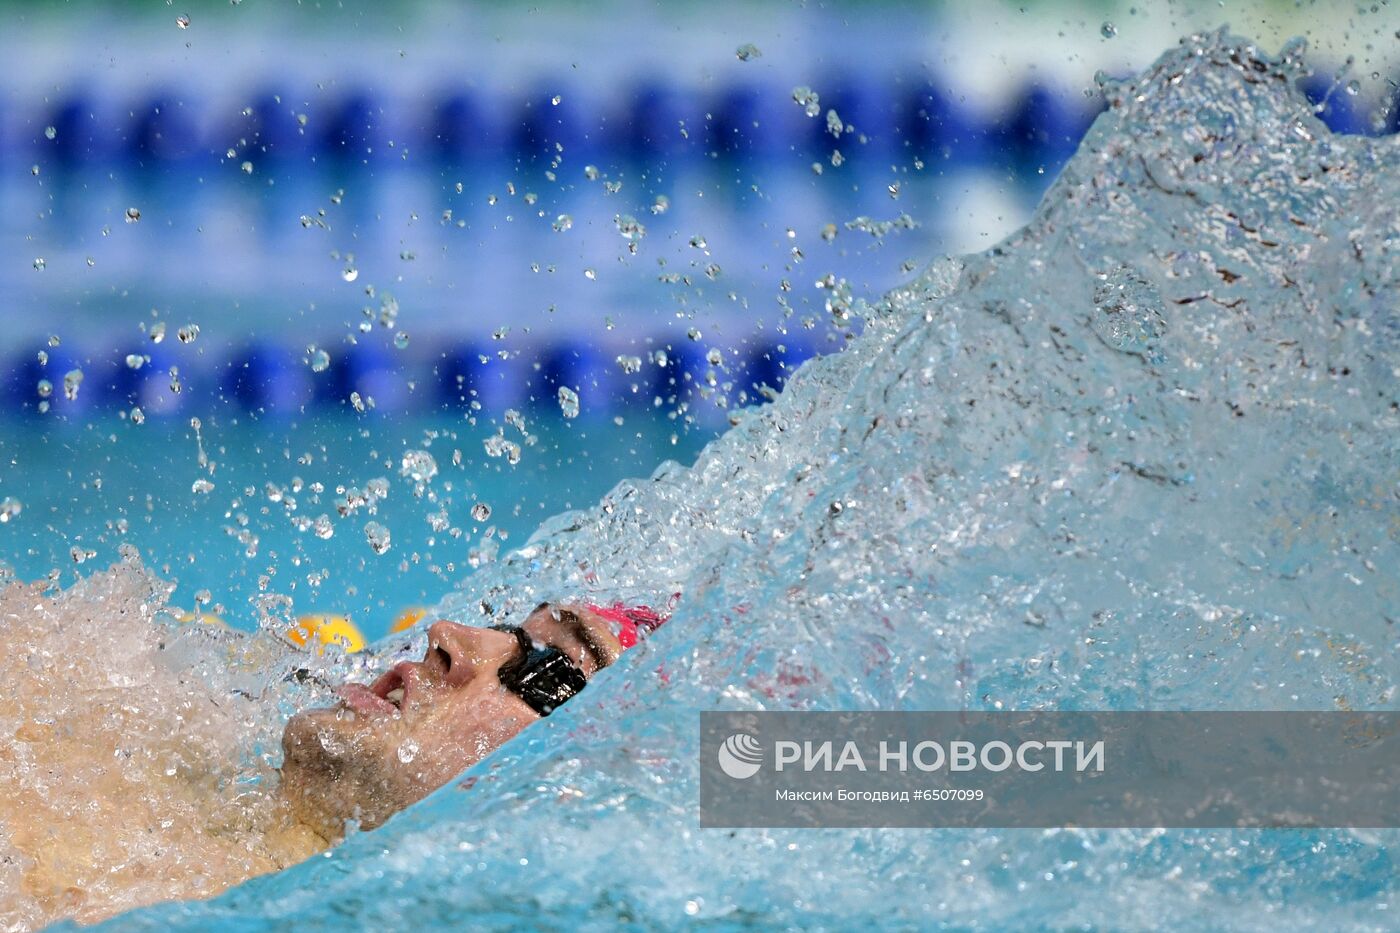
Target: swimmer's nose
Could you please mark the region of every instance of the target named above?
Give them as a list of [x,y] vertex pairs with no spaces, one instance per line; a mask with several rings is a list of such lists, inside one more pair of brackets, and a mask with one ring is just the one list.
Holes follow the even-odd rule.
[[428,650],[424,660],[424,668],[449,686],[459,686],[469,681],[483,669],[494,670],[517,650],[517,639],[509,633],[463,625],[445,620],[438,620],[428,630]]

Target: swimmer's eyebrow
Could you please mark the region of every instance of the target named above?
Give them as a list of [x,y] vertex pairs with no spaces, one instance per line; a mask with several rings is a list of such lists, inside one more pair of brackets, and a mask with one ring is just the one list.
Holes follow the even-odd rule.
[[569,629],[580,641],[593,658],[596,672],[606,668],[610,663],[608,653],[597,644],[592,634],[580,618],[571,610],[560,608],[558,612],[558,621],[567,625]]

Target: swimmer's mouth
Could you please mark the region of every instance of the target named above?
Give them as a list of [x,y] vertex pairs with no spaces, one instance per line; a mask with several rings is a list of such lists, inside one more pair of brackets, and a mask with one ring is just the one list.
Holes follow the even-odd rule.
[[414,672],[412,662],[402,662],[384,674],[370,686],[352,683],[338,688],[337,694],[345,705],[354,711],[366,713],[388,713],[395,716],[401,715],[412,687]]

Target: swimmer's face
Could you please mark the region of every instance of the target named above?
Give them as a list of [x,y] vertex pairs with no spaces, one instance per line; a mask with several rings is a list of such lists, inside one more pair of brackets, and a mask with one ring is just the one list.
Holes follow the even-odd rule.
[[[519,657],[522,647],[513,633],[438,621],[428,629],[428,647],[423,661],[400,663],[370,685],[348,684],[340,690],[341,702],[336,708],[310,710],[292,717],[284,731],[283,791],[300,818],[328,838],[339,838],[348,818],[369,829],[439,787],[541,717],[531,706],[500,683],[500,668]],[[622,648],[605,620],[583,607],[542,604],[521,625],[537,644],[558,648],[588,677],[617,658]]]

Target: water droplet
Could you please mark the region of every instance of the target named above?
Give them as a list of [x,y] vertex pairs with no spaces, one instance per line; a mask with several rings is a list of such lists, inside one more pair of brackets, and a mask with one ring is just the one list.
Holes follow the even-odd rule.
[[556,94],[551,99],[551,105],[557,106],[561,103],[562,99],[562,95]]
[[215,484],[209,480],[204,478],[198,478],[192,484],[191,489],[193,493],[202,495],[212,492],[215,488]]
[[1347,83],[1346,87],[1346,91],[1349,95],[1354,96],[1359,95],[1361,88],[1360,83],[1356,80],[1352,80]]
[[152,343],[159,344],[164,340],[167,328],[165,322],[156,322],[149,327],[148,336]]
[[1112,22],[1106,21],[1101,26],[1101,34],[1106,39],[1111,39],[1117,36],[1117,28]]
[[560,386],[558,390],[558,400],[564,417],[570,419],[577,417],[579,413],[579,398],[576,392],[566,386]]
[[420,747],[418,742],[413,739],[408,739],[399,746],[397,750],[397,757],[400,762],[406,764],[412,762],[418,753]]
[[391,543],[391,534],[388,528],[378,522],[368,522],[364,529],[366,538],[373,551],[378,555],[382,555],[390,549]]
[[591,268],[586,268],[584,271],[584,275],[587,279],[592,280],[596,280],[596,271]]
[[64,392],[65,398],[70,401],[75,401],[84,378],[83,372],[79,369],[74,369],[66,373],[63,380]]
[[46,268],[46,260],[42,257],[38,257],[33,260],[33,267],[35,270],[42,271]]
[[177,332],[177,337],[180,342],[186,344],[192,343],[197,339],[200,329],[198,325],[194,324],[190,324],[180,328]]
[[750,61],[761,57],[762,53],[758,47],[751,43],[746,43],[736,48],[736,57],[741,61]]
[[646,233],[645,227],[633,216],[626,214],[620,214],[614,216],[614,222],[621,236],[629,242],[636,242],[642,239]]
[[61,338],[57,335],[50,335],[48,338],[48,346],[52,348],[56,348],[61,345]]
[[36,389],[38,396],[42,399],[47,399],[52,395],[53,389],[52,383],[46,379],[40,379],[37,384]]
[[572,228],[573,224],[573,218],[568,214],[559,214],[552,225],[555,232],[565,232]]
[[402,350],[406,349],[409,344],[409,337],[407,333],[403,331],[400,331],[395,334],[394,341],[394,345],[397,349]]
[[44,131],[45,137],[50,140],[54,140],[57,134],[56,127],[51,125],[46,127]]
[[22,502],[12,497],[7,497],[0,499],[0,524],[4,524],[19,516],[23,508]]
[[666,213],[670,205],[670,201],[668,197],[664,195],[658,195],[655,199],[651,207],[651,213],[655,215],[660,215]]
[[471,513],[474,520],[478,522],[484,522],[490,519],[492,512],[490,505],[483,503],[476,503],[472,508]]
[[138,222],[141,218],[141,213],[139,209],[133,206],[134,207],[128,207],[125,212],[125,220],[128,224]]
[[420,485],[433,479],[438,474],[438,467],[432,455],[427,450],[411,450],[402,454],[400,474]]
[[348,266],[342,271],[341,276],[344,281],[348,283],[353,283],[358,279],[359,273],[358,269],[352,266]]
[[138,370],[148,361],[144,355],[136,354],[128,354],[125,359],[125,363],[127,367],[133,370]]
[[47,366],[49,358],[47,352],[43,350],[39,350],[36,355],[36,358],[40,366]]
[[687,329],[687,337],[693,341],[698,341],[702,336],[702,332],[697,327],[692,327]]
[[183,30],[189,28],[191,21],[188,15],[182,13],[176,17],[176,23],[177,27]]
[[796,86],[792,92],[792,100],[803,108],[808,117],[817,117],[821,112],[818,94],[809,87],[805,86]]
[[129,416],[132,422],[138,425],[144,424],[145,420],[145,415],[140,407],[133,407]]
[[254,170],[253,162],[249,161],[243,161],[240,167],[243,173],[248,174],[252,174]]

